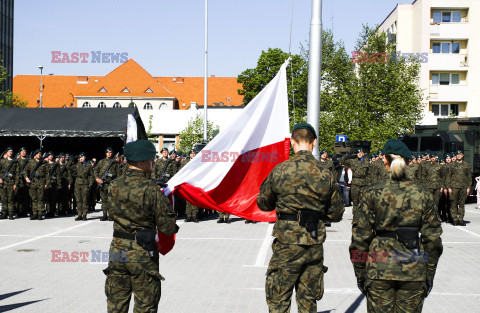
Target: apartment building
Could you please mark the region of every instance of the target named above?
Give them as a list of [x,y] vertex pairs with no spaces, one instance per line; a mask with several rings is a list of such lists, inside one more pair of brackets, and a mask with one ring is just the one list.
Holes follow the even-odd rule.
[[0,59],[2,59],[1,65],[7,70],[8,78],[0,88],[4,90],[12,91],[13,67],[13,45],[14,11],[14,0],[0,0]]
[[388,39],[396,44],[397,53],[419,56],[421,64],[419,86],[423,91],[424,117],[421,124],[427,125],[436,124],[438,118],[447,117],[480,117],[480,0],[417,0],[410,4],[398,4],[380,26],[378,31],[384,31],[389,35]]

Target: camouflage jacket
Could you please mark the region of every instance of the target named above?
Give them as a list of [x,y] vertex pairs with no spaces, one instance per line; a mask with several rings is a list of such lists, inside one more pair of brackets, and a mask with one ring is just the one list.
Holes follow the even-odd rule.
[[[152,178],[156,179],[160,177],[167,161],[167,159],[161,158],[159,158],[155,164],[154,167],[152,174]],[[176,161],[174,160],[168,159],[168,165],[165,170],[165,172],[167,180],[172,178],[176,173]]]
[[50,181],[48,185],[49,189],[50,188],[55,186],[56,187],[60,181],[60,164],[55,162],[51,162],[53,163],[47,163],[47,168],[48,174],[50,177]]
[[[110,184],[108,191],[108,200],[110,204],[114,222],[113,229],[116,231],[133,234],[138,230],[158,230],[167,235],[172,235],[178,231],[178,227],[176,224],[176,216],[171,205],[166,197],[161,191],[159,187],[140,170],[136,170],[128,169],[123,176],[119,177]],[[118,238],[113,238],[110,248],[110,253],[119,254],[117,253],[127,252],[127,262],[149,262],[150,258],[147,251],[140,246],[135,240],[131,240]],[[156,255],[158,258],[158,250]]]
[[50,183],[50,177],[48,173],[48,164],[44,163],[38,167],[34,174],[33,172],[38,164],[38,160],[33,159],[31,160],[30,160],[25,169],[25,178],[29,177],[30,180],[32,185],[49,185]]
[[427,173],[427,177],[426,182],[427,180],[426,186],[431,189],[439,189],[444,187],[445,177],[445,171],[443,170],[443,166],[438,163],[434,163],[432,164],[426,168],[427,170],[426,175]]
[[313,239],[307,230],[296,221],[292,221],[277,219],[272,234],[279,241],[286,244],[308,245],[321,244],[325,241],[326,235],[324,221],[338,222],[342,219],[344,208],[333,173],[322,166],[313,156],[311,152],[303,150],[297,153],[293,158],[279,164],[274,168],[262,184],[257,199],[257,204],[262,211],[270,211],[274,210],[278,213],[298,214],[299,210],[306,209],[321,212],[323,216],[318,227],[318,240]]
[[[4,158],[0,160],[0,178],[6,176],[3,182],[4,186],[9,185],[18,185],[19,181],[18,165],[18,161],[16,160],[9,160],[5,158]],[[13,164],[12,165],[9,170],[8,173],[6,172],[10,164],[11,163]]]
[[371,185],[384,180],[388,178],[389,176],[388,172],[383,162],[383,160],[379,159],[370,164],[370,166],[368,170],[368,176],[367,183]]
[[467,188],[471,188],[472,182],[472,175],[469,163],[464,161],[460,163],[458,161],[454,163],[452,161],[450,171],[450,175],[447,180],[446,184],[448,188],[460,188],[458,189]]
[[359,186],[364,186],[368,185],[367,181],[370,165],[368,161],[364,158],[363,157],[363,161],[362,161],[356,157],[353,159],[347,159],[343,158],[342,160],[342,164],[343,164],[347,167],[349,167],[352,171],[352,185]]
[[[442,232],[440,221],[431,192],[424,186],[411,181],[396,181],[388,180],[368,188],[356,211],[352,224],[352,241],[349,249],[356,276],[382,280],[417,281],[424,281],[428,277],[434,277],[438,260],[443,250],[440,236]],[[387,237],[375,236],[375,232],[382,231],[395,231],[399,226],[418,227],[421,234],[420,252],[422,257],[408,263],[399,257],[411,256],[411,252],[396,239]]]
[[58,185],[57,185],[59,188],[67,186],[72,184],[72,179],[68,164],[66,163],[59,163],[58,168],[59,168],[58,175],[58,180],[57,178]]
[[108,184],[119,175],[119,167],[117,162],[113,158],[107,159],[109,158],[105,158],[101,160],[100,160],[97,165],[94,169],[95,178],[100,179],[112,161],[113,161],[113,163],[108,172],[107,177],[104,181],[104,184]]
[[93,169],[90,163],[87,162],[82,164],[83,163],[78,162],[74,167],[74,173],[76,178],[75,183],[78,185],[91,185],[95,182],[94,178]]
[[29,158],[24,158],[26,159],[19,158],[18,161],[18,186],[20,187],[24,187],[26,184],[25,178],[25,174],[26,168],[30,160]]
[[432,164],[429,160],[425,160],[420,163],[420,167],[419,178],[421,183],[427,185],[428,185],[428,178],[429,168],[430,168]]
[[189,163],[191,159],[189,158],[191,157],[187,157],[184,161],[185,162],[181,162],[181,164],[178,170],[179,171],[187,164]]
[[406,174],[407,180],[418,182],[420,182],[420,164],[416,163],[412,163],[406,167]]

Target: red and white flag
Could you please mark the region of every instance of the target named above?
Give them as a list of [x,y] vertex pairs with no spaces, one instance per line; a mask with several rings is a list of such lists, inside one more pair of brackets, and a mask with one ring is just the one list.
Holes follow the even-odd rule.
[[240,116],[227,128],[219,133],[206,147],[169,181],[168,186],[164,189],[164,193],[178,195],[194,205],[200,207],[219,211],[255,221],[276,221],[275,212],[266,212],[260,211],[256,203],[256,198],[259,192],[260,185],[276,165],[288,159],[290,139],[286,72],[287,60],[276,76],[243,110]]

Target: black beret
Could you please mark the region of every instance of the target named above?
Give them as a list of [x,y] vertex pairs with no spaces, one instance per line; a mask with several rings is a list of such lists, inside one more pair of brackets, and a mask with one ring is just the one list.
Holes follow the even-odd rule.
[[413,157],[410,151],[404,142],[394,139],[389,139],[385,145],[383,150],[385,154],[392,154],[401,156],[407,159],[412,159]]
[[153,159],[155,158],[156,152],[155,145],[154,147],[153,143],[147,140],[136,140],[138,141],[131,142],[126,145],[124,149],[124,153],[127,160],[132,161],[141,161]]
[[300,129],[306,129],[313,133],[316,140],[317,136],[316,133],[314,129],[310,124],[302,122],[295,125],[292,131],[292,134],[295,130]]

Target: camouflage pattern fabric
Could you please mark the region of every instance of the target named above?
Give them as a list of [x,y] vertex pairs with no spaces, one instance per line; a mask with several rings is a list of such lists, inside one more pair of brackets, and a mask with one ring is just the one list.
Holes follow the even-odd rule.
[[420,182],[420,178],[421,174],[420,164],[416,163],[412,163],[406,167],[406,174],[407,180],[413,181],[416,182]]
[[92,166],[88,163],[82,163],[78,162],[74,168],[76,178],[75,185],[75,197],[77,202],[77,206],[78,216],[86,216],[88,209],[88,196],[90,187],[94,182],[94,176]]
[[165,171],[165,173],[167,180],[168,180],[173,177],[176,173],[176,164],[175,160],[165,159],[161,157],[157,161],[154,166],[154,168],[152,174],[152,178],[156,179],[160,177],[167,161],[169,162],[169,163]]
[[[119,168],[118,164],[115,160],[113,164],[110,168],[108,172],[108,176],[103,182],[102,186],[99,190],[100,196],[102,203],[102,210],[104,215],[111,215],[109,202],[108,201],[108,189],[110,184],[115,178],[119,176]],[[100,160],[97,165],[94,169],[95,179],[101,179],[101,177],[105,172],[109,165],[114,159],[112,158],[105,158]]]
[[465,208],[465,204],[467,197],[467,189],[471,187],[472,183],[472,175],[469,163],[464,161],[458,162],[451,163],[450,170],[450,175],[447,179],[446,184],[447,188],[452,188],[452,193],[450,199],[450,213],[454,223],[464,223]]
[[[9,170],[6,177],[3,181],[3,186],[0,190],[0,198],[2,202],[2,210],[1,215],[3,219],[8,215],[13,216],[15,212],[15,191],[13,187],[15,185],[17,188],[19,178],[18,175],[18,163],[14,162]],[[11,162],[11,160],[5,159],[0,159],[0,177],[3,177]]]
[[370,164],[370,166],[368,172],[368,176],[367,180],[368,184],[374,184],[378,182],[382,181],[388,178],[388,173],[386,168],[383,162],[383,160],[379,159]]
[[[35,172],[35,174],[32,178],[31,183],[29,189],[29,193],[32,200],[32,208],[33,216],[41,216],[43,212],[45,206],[44,197],[45,190],[45,186],[49,184],[50,178],[48,174],[48,165],[44,162]],[[32,173],[38,163],[38,161],[34,159],[30,160],[26,167],[25,174],[25,178],[32,176]]]
[[[127,313],[132,292],[135,299],[134,312],[157,312],[161,293],[161,280],[165,279],[159,274],[159,254],[156,250],[153,257],[134,240],[123,239],[114,237],[110,247],[110,259],[108,268],[104,270],[106,277],[105,291],[107,298],[107,308],[110,313],[116,312]],[[112,182],[109,189],[108,196],[111,206],[111,210],[114,220],[114,231],[132,234],[139,230],[153,230],[157,229],[167,235],[172,235],[178,231],[178,227],[175,223],[176,217],[172,207],[157,185],[150,180],[149,175],[145,175],[142,171],[127,169],[124,175]]]
[[275,223],[272,235],[276,238],[273,245],[273,254],[266,275],[266,297],[270,312],[289,312],[290,305],[293,288],[296,289],[299,312],[317,312],[316,300],[322,299],[323,291],[323,243],[326,237],[325,221],[337,222],[341,220],[344,211],[343,202],[340,196],[333,173],[317,161],[309,151],[301,150],[293,158],[277,165],[261,185],[257,201],[259,208],[264,211],[277,211],[277,216],[282,213],[297,214],[303,209],[314,210],[322,215],[317,228],[318,235],[316,239],[297,221],[277,219]]
[[60,174],[60,167],[58,163],[52,162],[53,163],[47,164],[47,168],[48,174],[51,178],[49,183],[45,192],[45,198],[47,205],[47,216],[53,217],[55,213],[57,200],[57,187],[59,182]]
[[352,210],[355,212],[361,199],[364,189],[364,187],[368,185],[367,180],[368,182],[369,171],[370,165],[366,159],[361,160],[357,158],[352,159],[348,159],[342,158],[341,163],[352,170],[352,188],[351,190],[353,206]]
[[64,163],[59,163],[59,168],[57,188],[57,200],[59,212],[62,215],[66,214],[69,209],[69,190],[68,186],[71,186],[72,180],[69,169],[68,164]]
[[367,309],[369,313],[383,313],[387,312],[410,313],[421,313],[427,289],[425,282],[410,282],[381,280],[366,281],[367,303]]
[[467,197],[467,193],[465,188],[460,189],[458,188],[452,188],[452,193],[450,197],[451,204],[450,208],[450,212],[452,219],[454,223],[463,223],[464,221],[465,209],[465,204]]
[[[434,277],[438,260],[443,250],[440,236],[442,231],[437,211],[434,207],[432,194],[423,186],[410,181],[393,181],[389,180],[369,188],[361,202],[360,207],[353,219],[352,232],[352,241],[350,247],[350,251],[356,277],[365,277],[371,280],[418,281],[424,282],[427,277]],[[395,231],[399,226],[406,227],[418,227],[421,234],[420,254],[428,256],[427,262],[421,258],[416,258],[410,262],[399,262],[399,255],[408,255],[412,252],[397,240],[392,238],[376,236],[374,232],[385,231]],[[368,258],[364,257],[364,253],[368,253]]]
[[226,219],[230,218],[230,214],[224,213],[219,211],[218,214],[220,219]]

